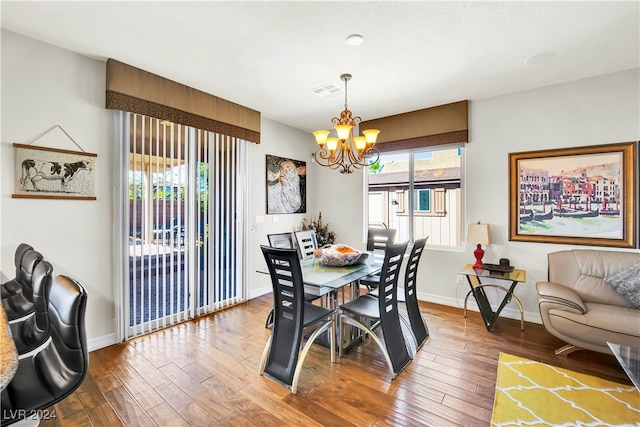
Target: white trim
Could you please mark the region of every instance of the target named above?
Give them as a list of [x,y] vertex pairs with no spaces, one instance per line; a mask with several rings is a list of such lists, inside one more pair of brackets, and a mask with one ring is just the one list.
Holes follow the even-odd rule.
[[113,345],[117,343],[116,337],[116,333],[109,334],[94,338],[87,341],[87,346],[89,352]]
[[[443,296],[419,292],[417,296],[420,301],[424,301],[463,309],[463,302],[456,298],[444,297]],[[511,319],[520,320],[520,311],[516,308],[505,307],[505,309],[500,313],[500,317],[510,318]],[[532,312],[524,311],[524,317],[525,321],[533,323],[542,324],[542,320],[540,316],[539,312]],[[475,300],[470,295],[467,305],[467,309],[470,311],[480,312]]]
[[128,155],[129,139],[129,113],[116,110],[114,114],[114,132],[115,136],[113,170],[113,192],[112,211],[114,240],[113,249],[114,279],[115,321],[115,332],[112,339],[116,342],[122,342],[126,336],[127,322],[124,320],[129,318],[129,307],[124,290],[125,284],[129,274],[129,267],[128,262],[124,262],[125,256],[125,246],[123,242],[127,241],[128,237],[127,223],[128,223],[129,208],[124,202],[125,198],[123,192],[128,190],[128,171],[129,159]]

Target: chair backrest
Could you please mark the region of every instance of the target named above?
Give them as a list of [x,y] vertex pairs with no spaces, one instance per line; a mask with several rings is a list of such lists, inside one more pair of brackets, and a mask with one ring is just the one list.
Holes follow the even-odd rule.
[[382,268],[380,272],[380,280],[378,286],[378,304],[380,316],[380,321],[388,353],[394,368],[394,372],[399,372],[411,359],[404,340],[399,318],[397,299],[397,290],[401,267],[408,242],[396,244],[391,244],[386,247],[385,256]]
[[[88,353],[85,324],[85,316],[87,300],[87,293],[83,286],[75,280],[67,276],[59,275],[52,280],[49,302],[49,313],[52,344],[35,358],[42,364],[41,375],[55,395],[55,400],[48,405],[54,404],[71,394],[83,381],[88,370]],[[62,381],[59,377],[59,371],[68,373]]]
[[[85,317],[87,294],[84,288],[76,281],[66,276],[57,276],[52,282],[49,301],[50,335],[51,340],[42,350],[32,354],[20,355],[18,371],[2,394],[2,407],[8,409],[2,413],[2,425],[9,424],[34,412],[50,407],[70,395],[80,386],[88,371],[88,353],[85,326]],[[9,411],[9,409],[21,409],[21,411]]]
[[48,307],[53,268],[49,262],[43,260],[36,265],[32,276],[34,312],[32,316],[28,316],[15,322],[9,324],[13,338],[18,354],[23,354],[33,350],[44,343],[50,337],[49,324]]
[[22,262],[24,256],[28,250],[33,250],[33,247],[31,245],[24,243],[20,243],[22,244],[19,244],[15,252],[14,258],[14,262],[16,269],[16,277],[20,274],[20,270]]
[[395,229],[369,228],[367,236],[367,251],[384,251],[388,245],[394,243],[397,230]]
[[31,333],[33,342],[44,341],[43,339],[49,332],[49,316],[48,309],[52,279],[53,268],[51,264],[44,259],[36,265],[33,274],[33,300],[35,311],[35,321],[34,328]]
[[294,244],[294,240],[293,233],[289,232],[288,233],[284,233],[268,234],[267,237],[269,242],[269,246],[276,248],[291,249],[295,248]]
[[270,350],[265,366],[264,372],[275,379],[287,385],[292,385],[296,365],[303,333],[304,311],[304,287],[299,258],[295,249],[280,249],[261,245],[261,249],[268,267],[272,283],[274,304],[274,318]]
[[33,273],[37,264],[43,259],[43,255],[34,250],[27,250],[22,259],[19,274],[17,274],[16,279],[22,286],[23,293],[27,300],[32,301],[33,297],[32,280]]
[[299,254],[301,259],[305,259],[314,256],[314,252],[318,247],[315,231],[313,230],[303,230],[301,231],[296,231],[295,233],[296,241],[298,246]]
[[418,307],[417,294],[417,273],[420,260],[428,238],[428,237],[416,240],[411,251],[405,271],[405,276],[404,293],[408,316],[414,335],[419,346],[421,346],[428,336],[428,332],[422,318]]

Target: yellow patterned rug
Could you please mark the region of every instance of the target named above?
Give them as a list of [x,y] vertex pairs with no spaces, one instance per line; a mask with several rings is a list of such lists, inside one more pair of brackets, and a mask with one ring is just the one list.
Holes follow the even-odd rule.
[[491,426],[640,426],[640,393],[634,386],[621,384],[507,354],[501,352],[499,361],[495,395]]

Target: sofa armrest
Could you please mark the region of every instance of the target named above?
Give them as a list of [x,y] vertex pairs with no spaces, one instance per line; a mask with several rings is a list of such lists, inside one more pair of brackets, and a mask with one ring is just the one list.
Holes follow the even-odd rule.
[[573,291],[571,289],[559,284],[551,282],[539,282],[535,284],[538,294],[538,299],[539,305],[543,303],[549,303],[575,312],[579,314],[585,314],[587,310],[581,298]]

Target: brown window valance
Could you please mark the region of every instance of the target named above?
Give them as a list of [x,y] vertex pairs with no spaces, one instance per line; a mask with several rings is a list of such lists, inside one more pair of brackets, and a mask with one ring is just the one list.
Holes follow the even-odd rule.
[[415,148],[449,144],[455,143],[468,142],[468,100],[457,102],[396,115],[371,120],[360,123],[360,129],[374,128],[381,130],[375,147],[381,152],[392,151]]
[[251,109],[131,66],[109,58],[107,62],[106,85],[106,108],[132,112],[227,135],[256,143],[260,143],[260,112]]

